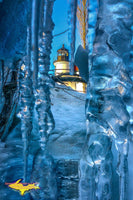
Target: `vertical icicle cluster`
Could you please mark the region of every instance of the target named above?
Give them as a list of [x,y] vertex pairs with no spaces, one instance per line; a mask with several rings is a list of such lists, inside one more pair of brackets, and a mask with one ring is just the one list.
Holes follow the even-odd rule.
[[69,33],[70,49],[70,73],[73,74],[74,72],[74,55],[75,51],[76,35],[76,21],[77,5],[77,0],[71,0],[70,4],[69,13],[68,12],[69,16]]
[[39,10],[40,0],[33,0],[32,3],[32,11],[31,26],[32,27],[31,42],[32,47],[31,56],[32,67],[33,73],[33,83],[35,88],[37,87],[38,79],[38,36],[39,20],[39,16],[40,8]]
[[117,173],[118,171],[119,178],[119,192],[120,190],[119,199],[122,200],[128,200],[127,189],[128,181],[127,177],[128,173],[128,165],[127,161],[128,153],[128,145],[130,125],[129,122],[130,116],[128,111],[128,105],[131,105],[132,99],[132,81],[127,72],[126,66],[128,62],[131,45],[131,27],[133,24],[133,14],[132,16],[133,3],[129,0],[118,2],[119,1],[113,2],[109,0],[105,1],[99,0],[99,7],[98,18],[92,56],[92,68],[90,72],[89,83],[88,87],[86,115],[87,117],[87,135],[86,144],[83,155],[80,161],[80,182],[79,186],[80,194],[80,199],[96,200],[115,199],[112,193],[112,168],[111,164],[112,160],[111,145],[111,140],[114,139],[119,156]]
[[33,96],[32,77],[31,67],[30,56],[31,58],[30,53],[31,43],[30,24],[27,28],[27,54],[24,59],[24,62],[19,71],[19,80],[20,84],[19,85],[20,89],[21,101],[21,115],[20,113],[21,121],[21,127],[22,137],[24,145],[23,151],[24,161],[24,180],[25,182],[27,178],[28,162],[29,143],[29,141],[32,129],[32,120],[34,100]]
[[51,17],[52,15],[53,6],[54,0],[41,0],[39,6],[40,10],[40,14],[38,34],[38,48],[39,46],[38,55],[38,84],[36,88],[35,97],[35,107],[37,112],[38,120],[38,126],[40,138],[40,149],[36,156],[35,156],[33,164],[33,168],[31,180],[33,182],[38,182],[41,189],[37,191],[32,191],[31,194],[33,198],[34,199],[38,199],[42,200],[44,199],[55,200],[56,198],[56,181],[54,169],[54,163],[52,158],[47,151],[47,144],[49,135],[53,129],[54,127],[54,119],[52,113],[50,109],[51,105],[50,96],[50,87],[53,86],[53,83],[49,76],[48,71],[49,73],[50,58],[52,38],[53,38],[52,33],[54,26],[54,24]]
[[[36,98],[36,100],[35,105],[38,113],[39,131],[41,139],[42,140],[43,140],[45,136],[45,142],[47,139],[48,135],[52,130],[54,127],[54,119],[50,109],[51,105],[50,96],[50,88],[53,83],[48,74],[49,70],[50,61],[51,45],[53,36],[52,35],[52,31],[54,27],[54,25],[51,18],[53,6],[53,0],[49,1],[45,0],[45,1],[41,0],[38,4],[36,0],[35,0],[33,1],[32,16],[32,67],[34,71],[34,77],[33,75],[34,82],[34,86],[36,90],[35,94]],[[41,105],[42,110],[38,109]],[[34,49],[34,47],[38,48],[39,49]],[[40,11],[40,14],[36,14],[39,13]]]
[[51,18],[53,6],[53,1],[45,1],[44,5],[44,9],[43,22],[42,26],[40,26],[39,41],[39,61],[38,59],[39,65],[38,84],[37,96],[36,103],[36,107],[38,114],[39,126],[39,130],[41,138],[41,143],[45,150],[45,144],[47,141],[48,135],[50,134],[54,127],[54,121],[53,116],[50,109],[51,105],[50,96],[50,88],[52,85],[52,81],[48,75],[50,62],[50,57],[52,40],[53,36],[52,35],[52,31],[54,27],[54,25]]

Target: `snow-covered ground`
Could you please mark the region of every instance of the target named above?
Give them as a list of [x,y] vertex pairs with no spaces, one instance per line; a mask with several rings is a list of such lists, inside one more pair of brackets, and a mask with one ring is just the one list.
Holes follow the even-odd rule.
[[85,102],[86,94],[79,93],[73,90],[69,87],[64,86],[56,85],[56,87],[51,90],[51,100],[53,105],[52,105],[51,109],[54,116],[55,122],[55,130],[54,130],[52,135],[50,138],[48,146],[51,153],[56,157],[67,157],[72,158],[79,159],[80,156],[82,151],[82,147],[85,139],[86,128],[85,111]]

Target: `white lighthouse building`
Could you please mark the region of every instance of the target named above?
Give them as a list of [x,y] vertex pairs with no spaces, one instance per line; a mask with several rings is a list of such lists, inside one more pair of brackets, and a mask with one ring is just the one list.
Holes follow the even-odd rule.
[[64,74],[69,74],[69,56],[68,51],[64,46],[63,44],[62,48],[57,51],[57,59],[58,60],[54,61],[55,71],[55,75],[58,75],[63,73]]
[[74,70],[74,75],[70,75],[69,62],[69,53],[67,49],[66,49],[63,44],[62,48],[57,51],[57,60],[53,63],[55,67],[55,75],[54,80],[59,83],[63,83],[67,86],[68,86],[77,91],[83,93],[85,93],[86,89],[86,84],[84,80],[79,76],[79,71],[77,67],[75,65]]

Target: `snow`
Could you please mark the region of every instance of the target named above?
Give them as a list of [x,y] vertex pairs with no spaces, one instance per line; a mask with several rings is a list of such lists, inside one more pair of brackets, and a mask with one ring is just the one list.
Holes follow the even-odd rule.
[[57,158],[66,156],[70,158],[79,158],[80,156],[85,137],[86,130],[85,109],[85,101],[86,95],[81,93],[79,93],[73,90],[69,87],[64,86],[56,85],[56,87],[51,90],[51,98],[52,104],[53,104],[51,108],[55,121],[55,128],[52,135],[50,138],[48,146],[51,153]]

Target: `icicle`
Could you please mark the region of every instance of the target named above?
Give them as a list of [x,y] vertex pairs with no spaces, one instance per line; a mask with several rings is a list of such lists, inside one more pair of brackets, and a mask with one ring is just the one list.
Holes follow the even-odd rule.
[[127,161],[128,153],[128,145],[129,147],[128,141],[126,138],[124,141],[116,140],[115,143],[118,153],[118,159],[117,172],[119,176],[120,191],[119,198],[121,200],[127,200],[128,193],[127,195],[128,187],[128,159]]
[[69,34],[70,48],[70,73],[73,74],[74,72],[74,58],[76,38],[76,21],[77,5],[77,0],[71,0],[69,12],[68,15],[69,13],[68,19],[69,17],[69,30],[70,30]]
[[[38,82],[38,86],[36,100],[36,107],[38,114],[39,127],[39,131],[41,139],[44,143],[47,141],[47,138],[50,133],[51,126],[52,126],[52,130],[54,127],[54,120],[50,109],[51,105],[50,94],[50,86],[52,85],[52,81],[49,76],[48,74],[49,70],[50,61],[51,45],[53,36],[52,35],[52,31],[54,27],[54,25],[50,17],[49,18],[49,13],[51,17],[52,12],[53,4],[54,1],[45,1],[44,8],[45,11],[43,17],[43,28],[41,32],[40,30],[39,47],[39,67]],[[49,120],[50,120],[52,124],[51,125],[49,124]],[[45,148],[45,143],[44,145],[44,150]],[[41,109],[42,107],[42,111]]]
[[32,27],[32,38],[31,42],[32,46],[31,59],[32,63],[33,77],[33,84],[36,89],[38,82],[37,84],[38,78],[37,80],[38,74],[38,36],[39,20],[39,15],[40,1],[38,0],[33,0],[32,5],[32,19],[31,23]]
[[19,79],[19,83],[20,81],[19,88],[20,86],[21,104],[21,110],[19,115],[18,115],[21,119],[21,125],[22,137],[24,145],[23,151],[24,161],[24,181],[25,183],[27,178],[28,164],[28,157],[29,145],[29,141],[32,129],[32,116],[34,100],[33,95],[32,82],[31,63],[30,64],[31,56],[30,52],[31,46],[31,31],[30,26],[27,26],[27,54],[25,58],[24,57],[24,62],[20,69],[19,74],[20,72]]
[[[41,19],[39,19],[40,23],[39,28],[38,35],[39,33],[39,56],[38,65],[39,63],[38,72],[38,86],[35,95],[36,100],[35,101],[35,107],[37,112],[38,118],[38,126],[40,138],[40,149],[35,156],[33,164],[33,167],[31,181],[34,182],[38,182],[38,183],[41,188],[41,190],[37,192],[32,190],[31,194],[34,199],[38,199],[42,200],[45,199],[56,200],[56,179],[54,169],[54,164],[53,159],[49,154],[47,150],[47,146],[48,138],[52,131],[54,127],[54,119],[52,113],[50,109],[51,105],[50,94],[50,87],[53,86],[53,83],[49,76],[48,72],[49,72],[50,61],[51,45],[53,36],[52,35],[52,31],[54,27],[54,25],[51,17],[52,15],[53,6],[54,0],[46,0],[44,1],[42,0],[41,5],[41,11],[40,15]],[[39,169],[39,174],[38,172]]]

